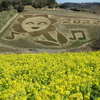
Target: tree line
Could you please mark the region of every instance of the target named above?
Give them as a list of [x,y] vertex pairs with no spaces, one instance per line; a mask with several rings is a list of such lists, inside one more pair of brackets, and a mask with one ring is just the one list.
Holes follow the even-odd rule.
[[17,9],[18,12],[20,12],[24,10],[24,6],[26,5],[30,5],[35,8],[42,8],[48,6],[48,8],[54,8],[58,7],[58,3],[54,0],[9,0],[11,1],[7,0],[3,0],[2,2],[1,0],[0,7],[0,11],[5,10],[13,9]]

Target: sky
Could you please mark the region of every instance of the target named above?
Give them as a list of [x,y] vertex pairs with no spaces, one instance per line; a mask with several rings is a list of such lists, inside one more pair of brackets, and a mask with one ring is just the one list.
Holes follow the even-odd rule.
[[91,2],[100,2],[100,0],[57,0],[55,1],[59,3],[72,2],[78,3]]

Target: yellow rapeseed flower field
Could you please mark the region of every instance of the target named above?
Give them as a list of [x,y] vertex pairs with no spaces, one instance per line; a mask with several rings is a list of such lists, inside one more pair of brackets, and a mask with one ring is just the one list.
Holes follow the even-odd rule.
[[0,54],[0,100],[100,100],[100,51],[96,51],[98,52],[91,52],[87,53],[83,52],[77,53],[58,53],[54,54],[44,53],[34,54],[28,53],[30,54]]

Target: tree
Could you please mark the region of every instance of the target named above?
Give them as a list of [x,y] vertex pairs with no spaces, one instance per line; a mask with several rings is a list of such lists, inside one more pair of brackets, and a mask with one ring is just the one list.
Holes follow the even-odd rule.
[[65,9],[69,7],[65,4],[63,4],[59,5],[60,8],[64,8]]
[[6,9],[9,7],[10,3],[9,1],[5,0],[1,2],[1,6]]
[[54,7],[55,9],[56,5],[56,1],[54,0],[47,0],[47,3],[49,8],[53,8]]
[[33,3],[33,1],[31,0],[21,0],[22,4],[25,5],[32,5]]
[[56,9],[58,7],[58,3],[56,1],[55,6]]
[[46,0],[37,0],[39,1],[35,1],[33,4],[33,7],[36,8],[41,8],[46,6],[47,4]]
[[90,47],[94,50],[100,50],[100,38],[97,39],[92,42],[92,44],[90,44]]
[[50,4],[55,4],[57,2],[54,0],[48,0],[46,1]]
[[94,5],[96,6],[91,6],[90,9],[91,12],[95,14],[100,14],[100,6],[98,6]]
[[18,12],[23,12],[24,10],[24,6],[22,5],[20,5],[16,8]]
[[35,1],[32,6],[35,8],[38,8],[38,5]]
[[41,0],[41,2],[44,8],[47,4],[47,1],[45,0]]

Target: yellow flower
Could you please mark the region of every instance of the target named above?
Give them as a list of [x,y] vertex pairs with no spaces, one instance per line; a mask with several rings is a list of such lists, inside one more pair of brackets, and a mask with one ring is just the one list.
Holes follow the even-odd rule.
[[86,95],[85,94],[84,99],[89,100],[90,100],[90,96]]
[[83,98],[82,93],[77,93],[70,95],[69,99],[70,97],[70,99],[74,99],[74,98],[78,100],[83,100]]
[[3,84],[1,80],[0,79],[0,84]]
[[59,95],[57,95],[54,100],[61,100]]
[[65,100],[69,100],[67,97]]
[[63,94],[64,92],[63,93],[63,88],[59,88],[57,89],[59,93]]
[[70,94],[70,91],[65,91],[65,94],[68,95]]
[[[63,100],[90,100],[90,93],[85,90],[87,90],[91,91],[91,88],[92,84],[99,85],[100,81],[99,77],[96,77],[99,75],[100,71],[98,71],[100,66],[99,59],[100,61],[100,50],[99,52],[83,53],[78,53],[52,54],[36,54],[37,55],[29,54],[18,54],[0,55],[0,72],[1,70],[0,77],[1,75],[0,83],[1,87],[0,88],[1,90],[0,95],[0,99],[3,100],[7,100],[11,99],[18,100],[27,100],[27,98],[33,96],[32,94],[34,94],[35,100]],[[89,66],[93,63],[94,63],[94,67],[95,69],[95,64],[97,70],[93,71],[92,67]],[[80,92],[80,88],[82,92],[83,90],[83,94]],[[100,100],[100,97],[98,97],[97,100]],[[83,96],[84,93],[85,94],[84,97]],[[91,56],[95,55],[94,56],[94,57]],[[59,63],[59,67],[58,65]]]
[[78,92],[80,90],[78,85],[77,87],[76,85],[76,91]]
[[38,97],[37,95],[36,100],[42,100],[42,99],[39,95]]
[[18,97],[13,98],[16,100],[19,100]]
[[27,97],[24,97],[20,100],[27,100]]
[[87,96],[90,96],[90,93],[87,93]]
[[100,97],[98,97],[97,100],[100,100]]

